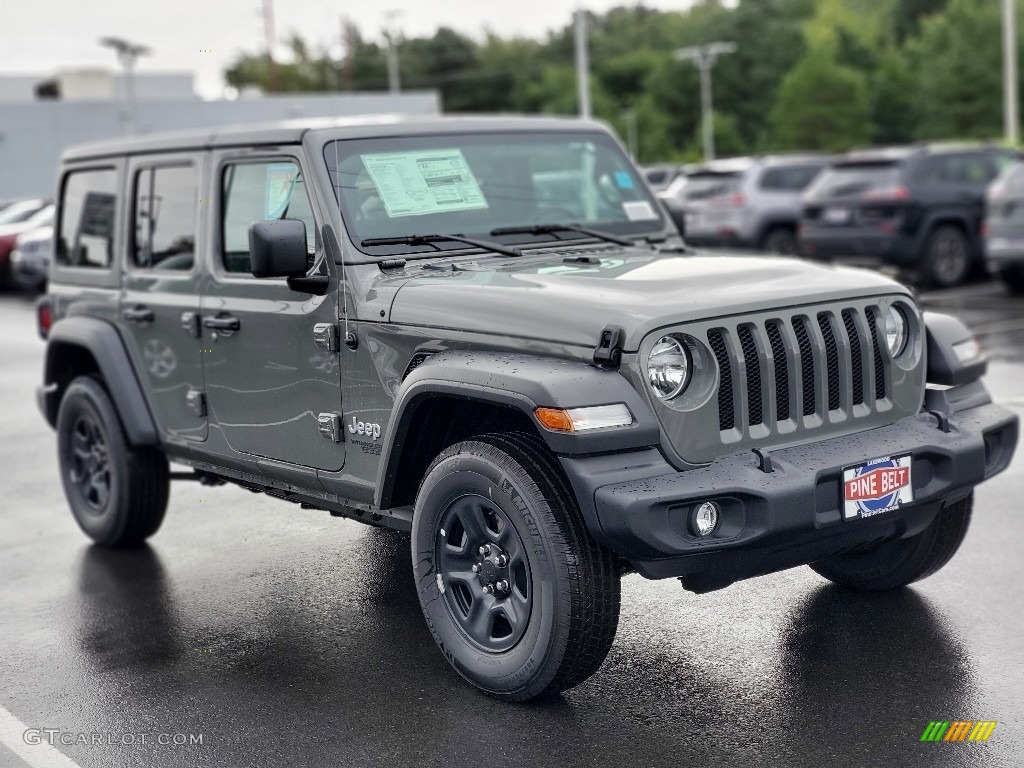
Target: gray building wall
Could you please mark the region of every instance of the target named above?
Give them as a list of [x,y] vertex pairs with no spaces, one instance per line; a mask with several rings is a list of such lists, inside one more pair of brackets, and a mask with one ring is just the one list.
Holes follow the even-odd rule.
[[[54,102],[0,103],[0,199],[17,197],[53,196],[60,153],[69,145],[124,136],[127,132],[123,102]],[[397,94],[351,94],[269,97],[231,101],[139,101],[137,113],[138,134],[144,133],[312,117],[331,117],[379,114],[431,115],[440,113],[440,96],[432,91]]]

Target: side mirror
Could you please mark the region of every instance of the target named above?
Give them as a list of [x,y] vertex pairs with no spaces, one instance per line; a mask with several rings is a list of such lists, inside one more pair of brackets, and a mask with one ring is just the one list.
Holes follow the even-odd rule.
[[307,267],[307,240],[304,222],[296,219],[282,219],[254,223],[249,230],[249,242],[251,273],[258,278],[283,277],[302,277],[306,275]]

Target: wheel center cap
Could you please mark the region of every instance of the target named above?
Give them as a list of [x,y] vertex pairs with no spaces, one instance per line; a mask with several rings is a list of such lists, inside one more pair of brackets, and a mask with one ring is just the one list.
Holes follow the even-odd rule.
[[488,559],[483,561],[481,571],[482,575],[486,582],[493,583],[497,578],[497,567]]

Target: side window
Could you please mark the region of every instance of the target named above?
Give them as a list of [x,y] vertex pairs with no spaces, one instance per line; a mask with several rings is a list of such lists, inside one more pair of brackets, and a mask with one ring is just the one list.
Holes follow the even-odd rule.
[[223,172],[221,184],[221,252],[225,271],[232,273],[248,273],[250,269],[248,236],[250,225],[260,221],[284,219],[300,219],[306,224],[307,250],[311,255],[315,253],[316,229],[311,206],[300,168],[294,160],[282,159],[273,161],[236,163],[228,165]]
[[116,204],[117,171],[112,168],[73,171],[65,177],[61,199],[55,259],[57,263],[65,266],[103,269],[109,267],[112,261],[114,224]]
[[191,270],[194,262],[196,231],[196,205],[198,189],[196,168],[190,166],[165,166],[143,169],[136,174],[134,189],[134,216],[132,262],[136,268],[184,271]]
[[761,177],[760,188],[771,191],[800,191],[807,187],[820,171],[822,166],[818,165],[798,165],[796,166],[785,166],[767,169]]

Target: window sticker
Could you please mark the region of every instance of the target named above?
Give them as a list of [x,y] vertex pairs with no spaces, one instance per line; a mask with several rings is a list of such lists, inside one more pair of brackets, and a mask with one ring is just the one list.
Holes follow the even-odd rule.
[[273,163],[266,166],[265,193],[265,220],[279,220],[285,213],[289,205],[295,186],[299,171],[298,167],[292,163]]
[[652,206],[646,201],[629,201],[621,203],[623,210],[630,221],[654,220],[658,218]]
[[615,184],[621,189],[634,189],[634,183],[631,175],[625,171],[616,171],[614,174]]
[[460,149],[453,148],[410,152],[400,152],[360,155],[365,167],[375,186],[390,218],[454,211],[488,208],[488,204]]

